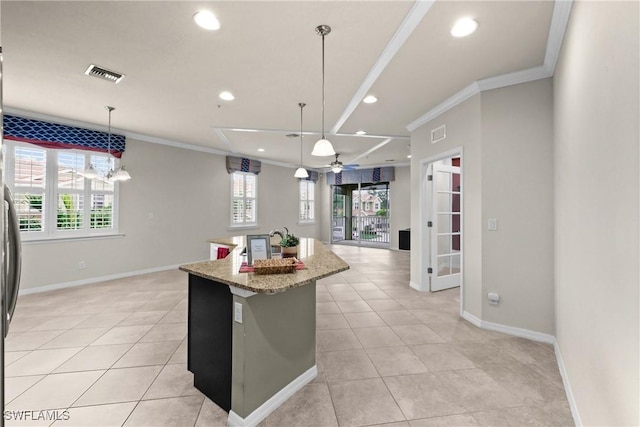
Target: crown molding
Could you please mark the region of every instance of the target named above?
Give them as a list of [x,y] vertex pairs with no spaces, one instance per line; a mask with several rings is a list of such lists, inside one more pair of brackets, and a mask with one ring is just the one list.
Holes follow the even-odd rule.
[[410,123],[406,127],[407,131],[412,132],[475,95],[483,91],[495,89],[547,78],[553,76],[561,48],[569,18],[573,0],[555,0],[543,65],[479,80],[466,87]]

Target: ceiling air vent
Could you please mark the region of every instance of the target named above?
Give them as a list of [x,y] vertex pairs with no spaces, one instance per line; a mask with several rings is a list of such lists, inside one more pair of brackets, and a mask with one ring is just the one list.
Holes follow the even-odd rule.
[[126,76],[123,74],[108,70],[104,68],[91,64],[87,69],[84,74],[86,75],[95,77],[112,82],[117,84]]

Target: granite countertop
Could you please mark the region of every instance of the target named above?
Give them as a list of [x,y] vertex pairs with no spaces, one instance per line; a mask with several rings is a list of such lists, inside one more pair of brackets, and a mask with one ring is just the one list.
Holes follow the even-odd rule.
[[[208,279],[253,292],[271,294],[285,291],[289,289],[305,285],[322,278],[330,276],[349,269],[349,265],[331,251],[321,242],[311,238],[300,238],[300,244],[298,248],[298,258],[304,262],[306,268],[288,274],[258,275],[254,273],[239,273],[241,262],[246,261],[246,256],[240,255],[246,245],[246,236],[238,236],[229,238],[209,239],[209,243],[224,245],[232,248],[230,254],[224,259],[206,261],[179,266],[180,270]],[[279,238],[271,243],[276,244]]]

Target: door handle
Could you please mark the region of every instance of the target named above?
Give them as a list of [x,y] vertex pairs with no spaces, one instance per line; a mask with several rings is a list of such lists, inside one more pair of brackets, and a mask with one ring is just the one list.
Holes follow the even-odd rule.
[[4,332],[6,337],[11,319],[13,316],[17,302],[21,272],[21,246],[19,225],[16,212],[11,193],[8,187],[4,185],[4,199],[8,214],[5,223],[5,239],[3,251],[3,256],[6,270],[5,283],[5,296],[7,305],[6,310],[7,315],[5,321],[5,327]]

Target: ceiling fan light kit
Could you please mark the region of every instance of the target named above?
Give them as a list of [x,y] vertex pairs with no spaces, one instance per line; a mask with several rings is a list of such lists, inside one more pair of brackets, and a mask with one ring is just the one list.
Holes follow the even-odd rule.
[[322,137],[316,143],[311,154],[314,156],[330,156],[335,154],[335,151],[330,141],[326,139],[324,133],[325,125],[324,121],[325,115],[324,108],[325,110],[325,46],[324,42],[325,36],[331,32],[331,28],[327,25],[320,25],[316,27],[316,33],[322,37]]

